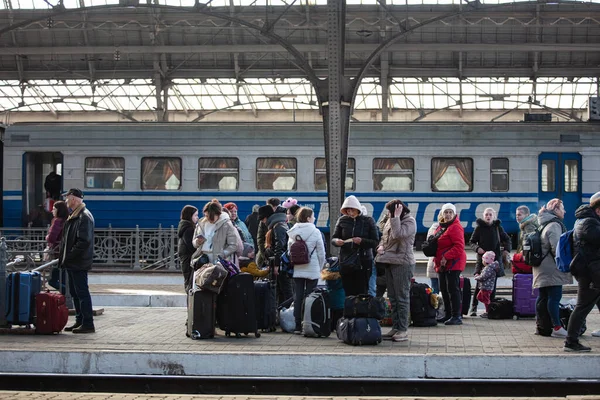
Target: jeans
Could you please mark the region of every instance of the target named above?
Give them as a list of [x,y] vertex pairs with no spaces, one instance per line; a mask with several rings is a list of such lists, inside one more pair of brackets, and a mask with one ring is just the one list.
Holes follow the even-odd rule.
[[388,297],[390,301],[392,310],[392,320],[393,328],[404,333],[408,330],[410,314],[410,291],[411,279],[413,275],[411,267],[406,265],[391,265],[385,269],[388,293]]
[[439,278],[435,277],[436,278],[430,278],[432,291],[436,294],[439,294],[440,290],[439,282]]
[[294,315],[296,327],[301,329],[302,323],[304,303],[305,298],[317,287],[318,279],[312,280],[301,278],[293,278],[294,283],[295,287],[294,304]]
[[439,273],[439,278],[440,288],[444,302],[446,317],[453,317],[460,318],[462,314],[461,309],[462,297],[460,287],[460,277],[461,271],[447,271]]
[[578,279],[577,303],[573,312],[568,322],[568,329],[567,343],[578,343],[578,334],[585,319],[594,307],[596,304],[600,309],[600,289],[590,288],[591,280],[589,277],[581,275]]
[[293,297],[294,295],[294,288],[293,279],[288,273],[280,272],[277,277],[278,300],[277,305],[278,305]]
[[69,280],[69,287],[75,308],[76,312],[76,323],[88,328],[94,327],[92,303],[88,285],[88,271],[73,270],[67,269]]
[[369,282],[368,294],[372,296],[376,296],[376,284],[377,272],[375,267],[375,263],[373,262],[372,272],[370,277]]
[[539,293],[538,297],[536,301],[536,312],[547,312],[550,317],[552,323],[554,327],[561,326],[560,318],[559,313],[559,307],[560,301],[562,297],[562,286],[561,285],[557,286],[551,286],[539,288]]

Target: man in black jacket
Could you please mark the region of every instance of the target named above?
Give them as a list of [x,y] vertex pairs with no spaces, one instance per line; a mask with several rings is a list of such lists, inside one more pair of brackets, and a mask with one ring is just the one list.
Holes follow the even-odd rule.
[[69,287],[76,310],[76,321],[74,325],[65,328],[65,331],[71,331],[75,333],[91,333],[95,332],[91,297],[88,285],[88,272],[92,266],[94,251],[94,218],[83,202],[83,194],[80,189],[74,188],[64,194],[66,203],[71,212],[64,225],[60,249],[59,266],[67,270],[69,281]]
[[583,260],[581,267],[576,269],[574,264],[571,269],[578,282],[577,304],[569,320],[567,337],[564,347],[564,351],[573,352],[588,352],[592,349],[581,344],[578,339],[578,334],[585,319],[596,304],[600,307],[600,192],[596,192],[590,199],[590,204],[579,207],[575,214],[577,218],[574,230],[574,251],[579,246],[579,252]]

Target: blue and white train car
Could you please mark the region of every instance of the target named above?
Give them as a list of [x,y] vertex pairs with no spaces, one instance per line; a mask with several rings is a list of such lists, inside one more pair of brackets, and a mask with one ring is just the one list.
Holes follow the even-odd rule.
[[[293,197],[316,210],[318,228],[329,231],[322,125],[317,123],[200,123],[196,124],[122,123],[20,124],[7,127],[4,135],[3,222],[5,228],[39,224],[40,212],[48,194],[43,184],[52,170],[58,174],[61,188],[79,187],[84,191],[86,204],[93,213],[98,227],[150,227],[177,225],[182,206],[192,204],[200,208],[211,198],[238,203],[240,216],[244,218],[255,204],[264,204],[269,197]],[[454,123],[352,123],[350,135],[348,170],[346,181],[347,194],[355,194],[377,220],[381,217],[385,203],[392,198],[400,198],[408,204],[417,220],[419,233],[424,234],[435,219],[443,203],[454,202],[466,232],[471,232],[476,219],[487,206],[495,208],[508,231],[516,234],[515,210],[518,205],[527,205],[534,212],[549,199],[557,197],[564,201],[567,211],[566,224],[572,226],[574,209],[600,189],[600,124],[586,123]]]

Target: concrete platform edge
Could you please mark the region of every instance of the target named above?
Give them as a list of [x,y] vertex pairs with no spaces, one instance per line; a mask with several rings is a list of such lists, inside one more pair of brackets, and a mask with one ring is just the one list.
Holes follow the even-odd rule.
[[421,378],[449,379],[454,378],[491,379],[600,379],[600,355],[500,355],[440,355],[327,354],[273,353],[269,354],[216,352],[180,353],[158,352],[154,353],[109,351],[85,352],[14,351],[0,351],[0,372],[9,373],[109,374],[144,375],[225,376],[317,377],[390,378],[416,379]]

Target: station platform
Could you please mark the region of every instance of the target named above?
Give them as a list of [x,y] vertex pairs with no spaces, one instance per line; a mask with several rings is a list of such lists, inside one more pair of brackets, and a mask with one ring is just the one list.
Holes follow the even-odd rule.
[[338,340],[333,333],[329,338],[310,338],[281,332],[263,333],[259,339],[252,336],[239,338],[227,337],[220,331],[215,339],[193,341],[185,336],[186,309],[182,307],[105,307],[105,313],[95,318],[97,333],[81,335],[64,332],[58,335],[0,335],[0,373],[164,375],[219,377],[327,378],[443,379],[600,379],[600,338],[591,337],[590,331],[600,328],[600,314],[595,310],[587,319],[588,331],[580,340],[594,349],[590,354],[572,354],[563,352],[563,339],[534,336],[534,319],[508,320],[492,320],[465,316],[463,326],[439,326],[427,328],[409,328],[409,342],[397,343],[386,341],[376,346],[349,346]]

